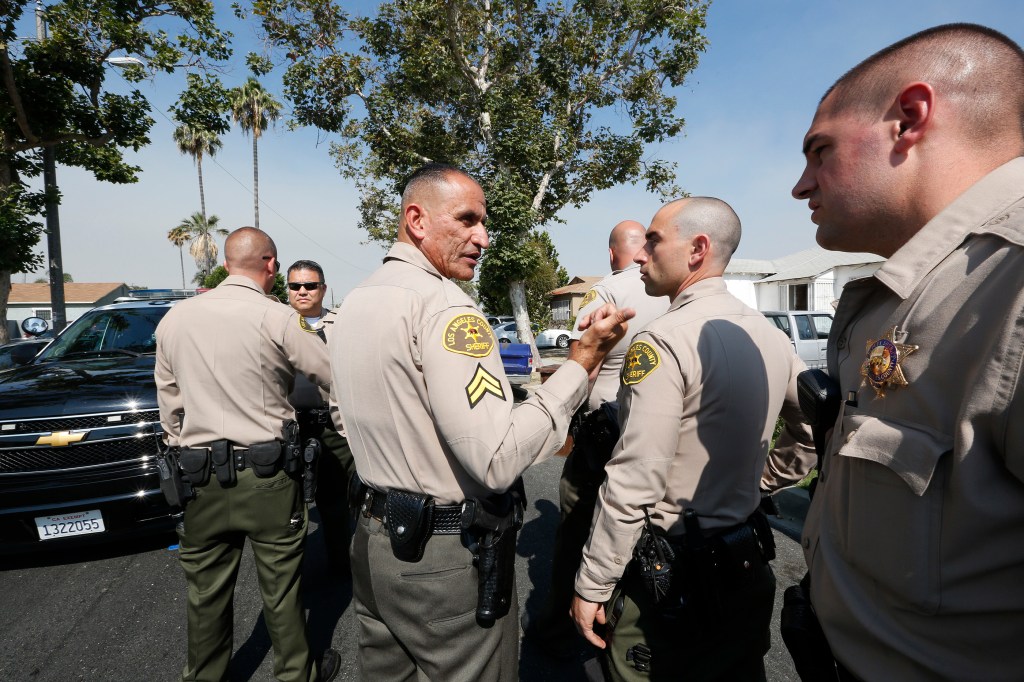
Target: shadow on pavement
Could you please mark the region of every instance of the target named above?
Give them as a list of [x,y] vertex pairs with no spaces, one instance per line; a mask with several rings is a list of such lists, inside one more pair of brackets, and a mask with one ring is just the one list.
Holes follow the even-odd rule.
[[[549,590],[554,537],[560,515],[557,505],[548,499],[538,499],[533,503],[539,515],[525,524],[520,534],[517,550],[519,555],[527,559],[529,582],[534,586],[527,599],[520,615],[525,615],[526,619],[537,618],[545,606]],[[561,682],[573,682],[587,680],[582,667],[588,660],[596,657],[596,649],[579,636],[572,651],[566,653],[566,657],[557,659],[546,654],[539,644],[529,638],[522,639],[520,658],[520,679],[529,681],[554,680]]]
[[79,547],[55,546],[51,549],[41,546],[33,553],[17,554],[4,557],[0,560],[0,571],[66,565],[100,561],[142,553],[165,548],[176,547],[178,541],[175,532],[172,530],[156,533],[127,541],[123,540]]

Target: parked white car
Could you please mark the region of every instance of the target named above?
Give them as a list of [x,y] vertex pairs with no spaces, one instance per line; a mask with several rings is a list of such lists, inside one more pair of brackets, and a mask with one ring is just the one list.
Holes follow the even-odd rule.
[[[536,334],[535,338],[538,348],[547,347],[567,348],[571,337],[571,331],[563,329],[547,329]],[[497,339],[500,344],[520,343],[515,321],[494,326],[493,330]]]
[[810,369],[827,369],[827,342],[833,319],[832,315],[826,312],[806,311],[763,311],[764,315],[776,326],[787,335],[797,354]]
[[556,329],[546,329],[535,336],[538,348],[543,347],[556,347],[562,349],[567,348],[571,337],[570,330],[554,328]]

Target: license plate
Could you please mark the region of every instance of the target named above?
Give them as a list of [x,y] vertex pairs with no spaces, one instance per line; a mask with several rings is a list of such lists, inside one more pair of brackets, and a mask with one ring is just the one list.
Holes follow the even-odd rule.
[[50,516],[36,517],[35,519],[40,540],[47,540],[72,536],[103,532],[105,528],[100,510],[90,510]]

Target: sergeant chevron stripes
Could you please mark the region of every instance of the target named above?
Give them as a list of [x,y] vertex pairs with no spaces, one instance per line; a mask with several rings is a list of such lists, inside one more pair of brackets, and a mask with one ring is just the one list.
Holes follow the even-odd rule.
[[472,379],[466,387],[466,391],[471,409],[474,408],[487,393],[491,393],[503,401],[505,397],[501,383],[498,379],[491,374],[478,363],[477,368]]

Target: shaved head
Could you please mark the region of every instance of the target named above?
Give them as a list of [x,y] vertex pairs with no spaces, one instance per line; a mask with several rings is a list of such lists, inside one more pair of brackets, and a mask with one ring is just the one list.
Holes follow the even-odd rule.
[[617,224],[612,230],[609,237],[609,251],[611,270],[618,271],[628,267],[636,253],[644,244],[646,228],[640,223],[632,220],[626,220]]
[[824,94],[821,109],[829,114],[862,113],[867,116],[877,116],[890,109],[903,87],[914,82],[925,82],[932,86],[940,97],[955,110],[964,132],[971,139],[986,145],[1005,144],[1008,135],[1020,143],[1024,134],[1024,53],[1018,45],[1001,33],[980,25],[968,24],[949,24],[925,30],[902,40],[876,53],[848,72]]
[[266,233],[254,227],[243,227],[234,231],[226,238],[224,247],[225,267],[231,275],[241,275],[251,279],[263,288],[268,294],[273,286],[279,266],[276,245]]
[[712,244],[711,257],[716,269],[724,270],[738,246],[741,236],[741,223],[735,211],[724,201],[711,197],[690,197],[671,202],[661,209],[665,214],[666,224],[675,227],[680,237],[690,238],[698,234],[707,234]]

